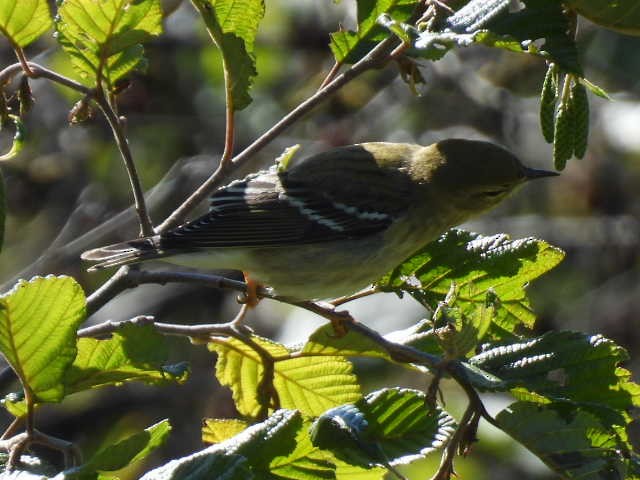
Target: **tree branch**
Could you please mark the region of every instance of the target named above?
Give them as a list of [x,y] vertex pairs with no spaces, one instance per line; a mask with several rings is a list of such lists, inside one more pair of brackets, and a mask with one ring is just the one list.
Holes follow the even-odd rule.
[[[83,94],[89,96],[93,96],[95,92],[94,90],[74,80],[59,74],[33,62],[27,62],[31,72],[30,78],[45,78]],[[15,63],[4,68],[0,73],[0,85],[3,85],[7,83],[16,75],[24,71],[21,63]]]
[[[161,271],[148,271],[133,269],[127,266],[123,266],[103,285],[87,298],[87,316],[92,315],[112,299],[124,291],[142,284],[155,284],[164,285],[168,283],[189,283],[214,288],[232,290],[242,293],[246,292],[246,286],[244,282],[233,280],[222,276],[193,272]],[[261,291],[261,296],[267,296],[267,292]]]
[[104,92],[100,88],[93,97],[105,116],[111,128],[119,150],[123,159],[130,183],[134,199],[135,207],[139,220],[140,226],[140,236],[150,236],[154,234],[154,230],[144,198],[144,194],[133,158],[131,152],[121,119],[117,116]]

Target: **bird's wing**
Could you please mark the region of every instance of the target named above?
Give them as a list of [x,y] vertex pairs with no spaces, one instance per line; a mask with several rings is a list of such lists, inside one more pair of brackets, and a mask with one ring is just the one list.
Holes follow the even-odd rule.
[[[212,196],[209,213],[161,236],[161,249],[169,251],[173,249],[194,249],[212,247],[236,247],[283,246],[295,244],[323,242],[364,236],[385,230],[408,206],[409,198],[408,185],[401,182],[397,185],[389,185],[389,178],[378,171],[368,172],[359,172],[358,180],[341,186],[335,182],[345,182],[339,171],[328,171],[326,175],[316,173],[313,186],[307,180],[272,169],[233,183],[219,190]],[[392,203],[384,200],[385,194],[394,196]],[[344,188],[350,188],[353,192],[345,192]]]

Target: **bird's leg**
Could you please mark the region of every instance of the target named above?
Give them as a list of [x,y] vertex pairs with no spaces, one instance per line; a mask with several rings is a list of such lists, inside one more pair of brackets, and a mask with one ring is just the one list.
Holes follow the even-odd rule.
[[260,300],[258,296],[259,283],[251,279],[248,273],[243,271],[243,275],[245,280],[246,286],[246,292],[243,297],[239,297],[238,302],[245,304],[250,308],[255,308],[258,304]]

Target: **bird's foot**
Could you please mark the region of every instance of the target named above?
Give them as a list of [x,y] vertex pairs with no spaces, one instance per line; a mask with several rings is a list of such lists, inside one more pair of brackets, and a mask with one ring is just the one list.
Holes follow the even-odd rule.
[[250,278],[247,272],[243,272],[245,280],[246,286],[246,292],[240,295],[239,295],[237,299],[239,303],[246,305],[250,308],[255,308],[258,304],[260,300],[258,296],[258,291],[260,287],[259,283],[255,281]]

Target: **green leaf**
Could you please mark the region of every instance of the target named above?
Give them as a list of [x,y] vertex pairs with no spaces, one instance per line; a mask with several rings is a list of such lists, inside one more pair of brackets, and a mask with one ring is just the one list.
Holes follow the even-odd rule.
[[210,451],[204,450],[187,457],[179,458],[146,473],[140,480],[156,480],[160,479],[167,480],[251,480],[256,478],[248,468],[248,459],[240,455],[226,454],[222,451]]
[[[216,377],[221,384],[231,388],[236,409],[244,416],[254,417],[260,412],[262,404],[268,400],[258,397],[258,387],[263,378],[265,371],[263,364],[259,355],[256,351],[245,344],[235,339],[225,338],[208,344],[208,349],[218,354],[216,366]],[[285,346],[253,335],[251,339],[272,356],[281,356],[289,353]]]
[[304,421],[295,436],[295,448],[288,454],[274,457],[268,465],[269,478],[275,478],[285,480],[295,480],[330,479],[344,478],[336,476],[336,466],[337,462],[332,455],[325,451],[323,451],[313,445],[309,433],[311,425],[311,421]]
[[[489,329],[495,316],[495,312],[499,302],[493,291],[489,290],[486,294],[485,302],[475,305],[473,310],[466,314],[459,308],[443,305],[436,312],[434,320],[433,324],[425,334],[433,333],[448,359],[462,358],[474,351]],[[421,338],[420,342],[407,343],[416,349],[425,340]]]
[[340,459],[348,463],[362,467],[387,466],[405,463],[420,458],[442,447],[453,433],[455,425],[453,419],[442,410],[430,406],[423,392],[409,389],[394,388],[385,389],[369,394],[354,405],[345,405],[329,410],[316,420],[311,429],[311,437],[314,444],[321,448],[329,449]]
[[366,336],[349,329],[345,335],[336,335],[332,325],[328,324],[319,328],[311,334],[301,351],[302,353],[318,355],[352,357],[370,357],[391,360],[390,356],[378,343]]
[[525,7],[515,12],[508,12],[509,1],[504,0],[472,0],[456,13],[448,18],[444,25],[452,32],[424,32],[416,42],[416,49],[428,51],[434,36],[441,35],[445,53],[448,48],[466,46],[477,43],[513,51],[541,55],[557,64],[565,71],[581,74],[581,67],[578,60],[577,49],[574,41],[567,33],[569,29],[568,19],[564,14],[561,2],[550,2],[546,0],[523,0]]
[[288,168],[291,162],[300,148],[300,144],[296,144],[286,148],[285,149],[282,154],[275,159],[275,162],[277,166],[277,172],[280,174],[285,172]]
[[213,444],[222,442],[240,433],[249,426],[247,422],[237,419],[216,419],[208,418],[204,420],[204,424],[202,430],[202,438],[203,442]]
[[340,404],[355,401],[361,397],[359,382],[353,373],[353,366],[348,360],[341,356],[328,357],[322,356],[311,356],[282,361],[276,364],[275,386],[279,396],[281,406],[285,408],[296,408],[304,414],[312,416],[318,415],[327,409]]
[[[167,464],[148,472],[140,480],[154,480],[160,478],[167,480],[248,480],[253,478],[266,478],[264,473],[269,471],[271,462],[278,457],[288,455],[295,450],[297,435],[303,424],[299,412],[288,410],[278,410],[265,421],[247,428],[239,434],[221,443],[216,444],[186,457],[173,460]],[[254,472],[261,473],[257,477]]]
[[565,2],[579,13],[598,25],[631,35],[640,35],[640,11],[636,0],[618,0],[614,2],[602,0],[569,0]]
[[[547,0],[523,0],[525,8],[512,13],[504,13],[495,18],[485,26],[492,33],[514,38],[523,45],[522,51],[543,55],[560,66],[564,70],[582,76],[582,69],[579,62],[577,48],[573,39],[567,33],[570,29],[568,17],[564,14],[561,2],[551,2]],[[535,46],[532,42],[539,44],[541,38],[545,42],[540,46]]]
[[0,155],[0,161],[4,161],[9,160],[15,157],[23,148],[26,135],[24,125],[21,118],[15,115],[8,115],[8,118],[12,121],[14,126],[15,132],[12,145],[9,151],[4,154]]
[[99,478],[98,472],[109,471],[116,471],[141,460],[148,456],[151,452],[164,443],[172,429],[168,420],[164,420],[149,427],[142,431],[114,444],[110,445],[96,453],[89,461],[78,467],[65,471],[65,478],[74,479],[82,479]]
[[142,43],[162,32],[162,12],[159,0],[64,0],[59,9],[56,25],[58,39],[64,50],[70,55],[73,64],[83,78],[90,83],[105,80],[109,89],[113,89],[115,82],[133,69],[145,66]]
[[346,463],[338,460],[336,464],[335,478],[341,480],[382,480],[387,478],[387,469],[383,467],[364,468]]
[[404,22],[408,20],[420,2],[413,0],[357,0],[358,9],[357,20],[358,24],[357,31],[339,31],[331,34],[331,41],[330,46],[337,63],[354,63],[364,56],[377,43],[387,37],[389,33],[383,26],[378,23],[378,18],[384,14],[388,23],[389,17],[397,22]]
[[611,98],[605,90],[597,85],[593,83],[585,78],[580,78],[579,81],[588,89],[594,94],[598,96],[607,100],[611,100]]
[[84,321],[86,302],[82,289],[72,278],[63,276],[57,277],[35,277],[29,281],[20,280],[12,290],[0,297],[0,350],[19,378],[25,390],[31,393],[35,402],[58,402],[64,397],[63,377],[76,356],[76,341],[75,337],[78,326]]
[[20,47],[24,47],[35,40],[49,29],[53,25],[47,0],[3,0],[0,3],[0,32],[9,39],[11,43]]
[[529,305],[525,290],[528,283],[556,266],[564,256],[563,252],[543,241],[531,238],[512,240],[505,234],[489,236],[453,229],[444,234],[437,240],[429,244],[380,280],[376,285],[383,291],[407,292],[432,310],[443,300],[454,282],[458,289],[455,306],[469,317],[478,305],[484,305],[488,291],[492,290],[501,302],[497,310],[488,334],[492,338],[506,338],[522,324],[529,328],[534,324],[535,316]]
[[25,416],[28,413],[23,390],[19,392],[13,392],[8,394],[3,398],[1,402],[4,408],[12,415],[18,418]]
[[[376,448],[376,445],[367,441],[366,436],[368,424],[363,412],[353,404],[346,404],[328,410],[316,419],[309,430],[310,437],[312,444],[321,449],[331,451],[339,459],[346,463],[366,468],[377,464],[383,456]],[[386,462],[386,458],[381,460]]]
[[454,32],[472,32],[484,27],[497,15],[507,10],[511,0],[472,0],[446,19],[446,26]]
[[168,349],[164,337],[155,331],[151,325],[138,326],[134,325],[127,325],[114,333],[112,338],[104,340],[89,338],[80,338],[77,342],[78,353],[64,380],[66,394],[109,385],[120,385],[125,382],[140,381],[150,384],[159,384],[169,381],[185,382],[188,372],[184,363],[179,368],[164,366],[168,356]]
[[[274,374],[273,383],[279,398],[281,407],[297,409],[308,415],[318,415],[327,409],[340,404],[355,401],[361,396],[358,382],[352,372],[352,364],[341,356],[326,357],[312,356],[278,360],[274,365]],[[239,412],[247,416],[254,416],[259,412],[261,405],[258,386],[265,372],[264,366],[257,352],[238,340],[228,339],[210,345],[210,349],[216,352],[219,356],[216,368],[216,375],[219,381],[232,389],[234,401]],[[285,346],[253,335],[252,340],[273,357],[289,356],[289,352]]]
[[[619,367],[620,363],[628,359],[626,351],[615,343],[599,335],[590,336],[582,333],[564,331],[549,333],[523,342],[501,345],[490,348],[468,360],[470,364],[500,379],[501,384],[494,383],[489,389],[505,390],[522,387],[516,392],[520,399],[525,390],[538,397],[541,402],[552,401],[580,404],[609,424],[626,425],[626,411],[640,405],[640,386],[631,381],[629,372]],[[486,387],[473,382],[479,389]]]
[[499,413],[496,418],[502,429],[531,451],[550,467],[564,478],[578,478],[588,480],[626,479],[629,460],[624,457],[617,440],[610,430],[604,427],[597,417],[583,411],[571,411],[551,405],[543,406],[522,402],[518,402]]
[[455,426],[454,419],[441,409],[431,407],[428,403],[424,393],[417,390],[401,388],[388,388],[369,394],[355,405],[362,410],[369,425],[367,432],[368,439],[377,443],[391,464],[402,464],[425,456],[443,447],[453,433]]
[[252,100],[248,92],[257,73],[255,65],[254,50],[254,43],[259,24],[264,15],[264,0],[192,0],[192,2],[202,16],[209,34],[222,53],[223,67],[227,77],[225,82],[231,93],[230,108],[235,111],[241,110],[250,104]]

